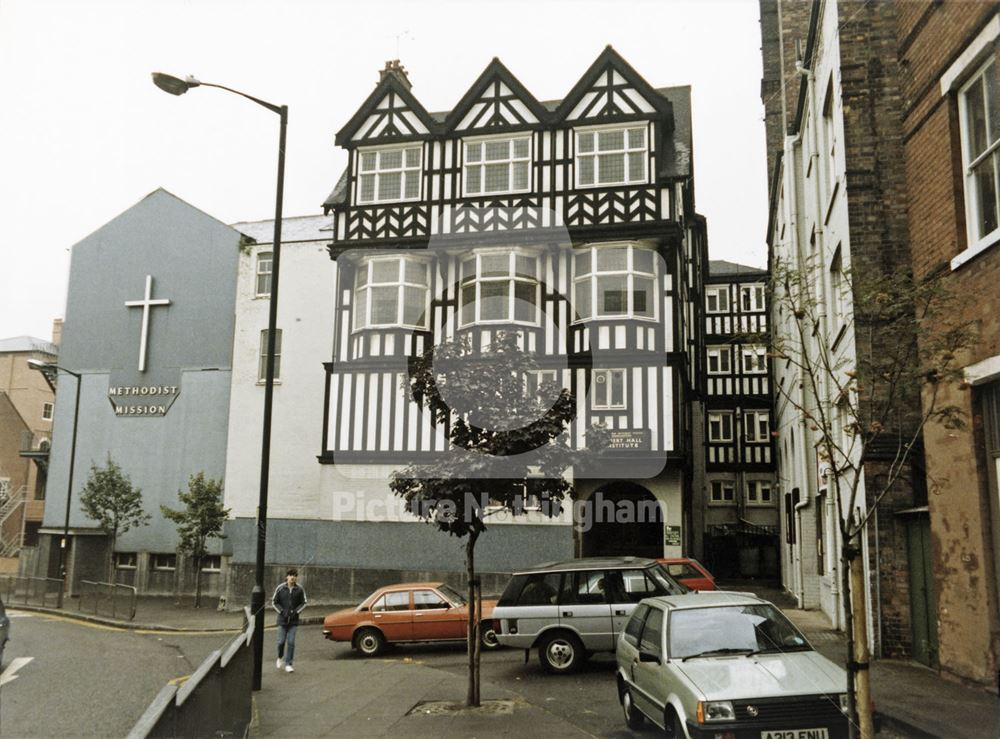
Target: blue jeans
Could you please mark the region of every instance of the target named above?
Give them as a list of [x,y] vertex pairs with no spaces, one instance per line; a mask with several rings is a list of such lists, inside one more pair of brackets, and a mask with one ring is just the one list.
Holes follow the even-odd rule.
[[[297,629],[297,625],[283,626],[279,624],[277,627],[277,653],[280,660],[283,656],[286,665],[292,665],[294,656],[295,638]],[[287,646],[287,655],[286,652],[286,644]]]

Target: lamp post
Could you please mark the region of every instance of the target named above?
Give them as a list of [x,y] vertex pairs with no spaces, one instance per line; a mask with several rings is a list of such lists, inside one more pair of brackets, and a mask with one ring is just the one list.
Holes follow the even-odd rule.
[[58,600],[58,607],[62,608],[67,587],[67,573],[66,558],[68,543],[75,458],[80,393],[81,387],[81,374],[52,363],[29,359],[27,362],[29,367],[41,372],[50,386],[55,390],[55,385],[50,376],[52,372],[60,370],[76,378],[76,387],[68,477],[66,501],[63,534],[60,544],[59,555],[59,571],[62,582]]
[[276,330],[279,280],[285,151],[288,110],[286,105],[278,106],[225,86],[200,81],[191,76],[182,79],[154,71],[152,75],[154,85],[173,95],[180,95],[195,87],[212,87],[231,92],[250,100],[280,116],[280,126],[273,243],[272,272],[266,355],[266,371],[264,403],[259,494],[257,517],[257,536],[255,582],[251,597],[251,610],[254,615],[252,688],[260,691],[262,674],[264,623],[264,572],[272,406],[273,396]]

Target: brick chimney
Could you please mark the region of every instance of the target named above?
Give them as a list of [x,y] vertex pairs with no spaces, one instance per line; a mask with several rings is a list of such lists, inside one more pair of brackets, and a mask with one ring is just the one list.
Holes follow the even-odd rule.
[[399,59],[385,61],[385,68],[379,71],[379,80],[380,84],[389,74],[395,76],[403,85],[409,91],[412,86],[405,69],[401,64]]

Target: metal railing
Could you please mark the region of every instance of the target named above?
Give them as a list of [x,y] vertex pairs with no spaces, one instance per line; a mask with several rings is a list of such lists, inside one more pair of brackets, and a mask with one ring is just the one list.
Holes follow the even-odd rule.
[[3,594],[3,601],[6,606],[19,605],[30,605],[55,608],[59,607],[59,600],[63,583],[62,579],[7,575],[2,575],[0,579],[0,590]]
[[135,618],[137,601],[137,587],[116,583],[81,580],[78,595],[78,610],[112,618],[126,618],[131,621]]

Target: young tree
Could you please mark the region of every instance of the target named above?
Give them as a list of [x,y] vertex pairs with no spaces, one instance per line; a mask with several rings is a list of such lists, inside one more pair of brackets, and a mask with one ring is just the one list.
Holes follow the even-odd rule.
[[961,363],[955,358],[974,341],[973,325],[961,319],[956,299],[936,278],[917,284],[907,271],[873,271],[862,275],[839,269],[831,277],[832,304],[817,299],[815,281],[820,273],[807,262],[798,267],[776,266],[772,278],[772,355],[786,381],[775,383],[778,402],[788,404],[810,430],[817,457],[836,505],[845,627],[848,637],[848,697],[852,737],[859,728],[863,738],[874,736],[868,663],[869,657],[862,539],[872,515],[890,489],[907,482],[912,466],[921,462],[923,429],[931,423],[953,428],[963,425],[961,410],[938,401],[943,384],[961,382]]
[[442,343],[412,362],[402,390],[431,411],[437,424],[447,429],[452,450],[428,465],[412,464],[394,475],[389,485],[395,494],[405,499],[405,509],[450,535],[465,539],[465,561],[469,590],[469,620],[467,632],[469,679],[466,706],[480,705],[479,674],[481,601],[475,571],[475,545],[486,529],[486,519],[495,512],[505,511],[513,515],[523,514],[525,495],[538,496],[543,514],[554,516],[561,510],[560,502],[572,493],[572,486],[563,476],[575,455],[560,437],[575,414],[575,400],[569,392],[544,383],[536,387],[535,362],[518,349],[517,332],[498,332],[490,346],[478,352],[468,339]]
[[190,477],[188,491],[178,491],[178,498],[185,508],[177,510],[161,504],[161,512],[169,520],[176,524],[179,537],[179,550],[194,558],[196,567],[196,584],[195,607],[200,609],[202,559],[207,553],[206,545],[209,538],[225,538],[221,532],[230,510],[224,508],[222,502],[222,482],[210,478],[206,479],[202,471]]
[[129,478],[112,459],[109,452],[106,467],[91,466],[89,477],[80,497],[81,510],[90,518],[96,521],[110,538],[111,545],[108,552],[107,571],[108,582],[113,582],[114,569],[113,559],[117,538],[133,528],[147,524],[151,517],[143,510],[141,489],[133,487]]

